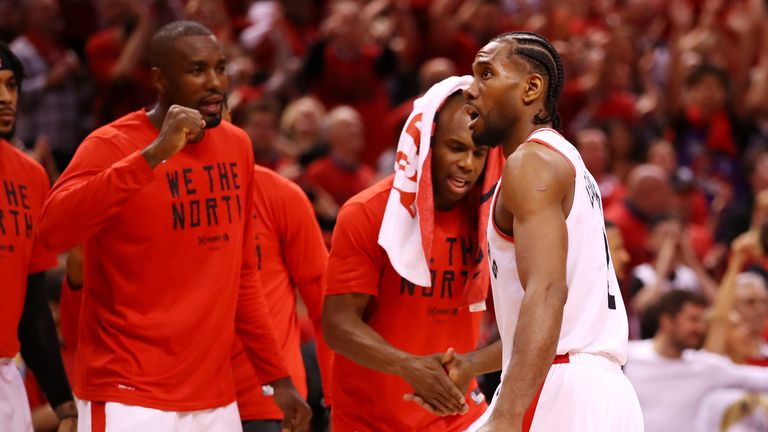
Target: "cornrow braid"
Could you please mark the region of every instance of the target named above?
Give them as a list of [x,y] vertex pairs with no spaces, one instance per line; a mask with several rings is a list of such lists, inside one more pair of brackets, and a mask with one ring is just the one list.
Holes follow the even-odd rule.
[[556,49],[543,37],[533,32],[510,32],[498,36],[492,41],[503,43],[516,43],[510,55],[520,57],[536,71],[547,75],[547,93],[545,103],[545,113],[537,113],[534,117],[534,124],[544,124],[551,123],[554,129],[560,130],[560,116],[556,106],[564,83],[564,75],[562,59]]

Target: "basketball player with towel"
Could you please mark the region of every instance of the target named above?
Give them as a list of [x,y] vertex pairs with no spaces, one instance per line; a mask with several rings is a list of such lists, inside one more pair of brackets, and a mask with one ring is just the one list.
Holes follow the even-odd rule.
[[[486,406],[473,377],[488,370],[474,370],[458,383],[448,377],[450,351],[469,354],[476,348],[482,316],[478,307],[487,296],[488,276],[484,237],[491,192],[500,175],[503,163],[499,150],[474,147],[467,125],[470,117],[463,110],[464,99],[461,93],[472,81],[470,76],[446,78],[413,103],[413,110],[400,137],[395,173],[350,199],[340,210],[326,272],[326,290],[323,314],[324,337],[335,353],[332,371],[332,424],[334,432],[461,432],[481,416]],[[499,350],[473,353],[474,364],[483,365],[485,357],[499,358]]]
[[558,133],[559,117],[556,107],[564,77],[560,56],[547,40],[533,33],[509,33],[498,36],[479,51],[473,65],[474,83],[465,91],[472,135],[476,145],[502,146],[507,162],[491,208],[488,234],[491,280],[498,325],[503,344],[502,381],[488,410],[469,430],[473,432],[565,431],[584,432],[634,432],[643,430],[642,416],[636,394],[620,368],[625,363],[628,334],[627,317],[607,245],[599,190],[573,145]]

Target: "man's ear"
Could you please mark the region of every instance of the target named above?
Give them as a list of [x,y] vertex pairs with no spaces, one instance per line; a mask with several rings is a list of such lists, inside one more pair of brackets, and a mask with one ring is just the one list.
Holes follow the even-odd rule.
[[151,81],[154,88],[160,93],[164,93],[166,85],[166,81],[165,77],[163,73],[160,69],[156,67],[152,67],[151,72]]
[[665,331],[670,328],[670,327],[672,323],[672,317],[671,317],[667,314],[659,314],[658,319],[658,330],[663,330]]
[[529,74],[525,81],[525,85],[522,96],[523,102],[527,105],[532,103],[542,96],[544,91],[544,81],[541,75],[537,74]]

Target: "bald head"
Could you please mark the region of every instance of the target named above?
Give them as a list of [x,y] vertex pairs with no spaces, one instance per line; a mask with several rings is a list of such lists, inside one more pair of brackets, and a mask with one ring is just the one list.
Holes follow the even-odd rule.
[[419,71],[419,80],[421,93],[425,93],[429,88],[438,83],[451,76],[456,75],[456,67],[454,62],[448,58],[438,57],[426,61],[421,67]]
[[174,42],[179,38],[195,36],[214,36],[212,32],[206,27],[199,23],[192,21],[176,21],[165,25],[156,32],[151,41],[149,49],[151,66],[162,70],[166,69],[170,55],[169,54],[173,49]]
[[647,164],[643,164],[634,168],[630,173],[628,179],[628,199],[647,215],[652,217],[669,211],[670,199],[671,192],[669,178],[668,174],[661,168],[655,165]]
[[324,120],[324,130],[326,139],[332,151],[346,159],[353,160],[357,158],[364,145],[364,128],[361,116],[355,109],[349,106],[340,106],[328,112]]
[[658,166],[650,164],[643,164],[634,168],[630,173],[628,177],[628,186],[630,193],[631,193],[646,184],[653,184],[657,185],[661,183],[667,183],[669,180],[668,174]]

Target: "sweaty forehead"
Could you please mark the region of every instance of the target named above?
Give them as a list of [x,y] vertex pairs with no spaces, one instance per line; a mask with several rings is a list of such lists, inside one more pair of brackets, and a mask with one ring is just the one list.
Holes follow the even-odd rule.
[[199,61],[206,62],[217,61],[224,56],[224,52],[215,37],[211,36],[182,36],[174,38],[168,38],[157,41],[152,52],[152,64],[162,69],[167,70],[179,67],[185,67],[191,63]]
[[167,59],[173,59],[173,63],[181,62],[185,63],[198,60],[210,60],[214,58],[217,60],[224,55],[223,49],[213,36],[187,36],[168,41],[166,47]]
[[499,63],[507,60],[508,44],[501,43],[496,41],[492,41],[479,50],[475,58],[475,63]]

